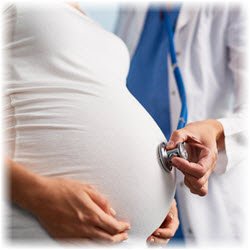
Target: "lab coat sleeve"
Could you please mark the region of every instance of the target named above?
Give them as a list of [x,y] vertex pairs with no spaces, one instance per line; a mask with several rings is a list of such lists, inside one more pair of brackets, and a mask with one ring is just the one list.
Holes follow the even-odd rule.
[[247,157],[248,145],[247,146],[248,137],[247,133],[248,121],[248,100],[247,71],[245,57],[247,49],[246,42],[246,32],[245,28],[246,24],[246,18],[243,11],[238,6],[230,9],[228,17],[228,23],[226,33],[226,44],[228,52],[228,69],[232,72],[234,85],[232,90],[234,93],[234,106],[233,113],[218,120],[224,126],[225,142],[225,150],[219,153],[218,161],[215,172],[220,173],[224,173],[233,167],[241,164],[239,163]]

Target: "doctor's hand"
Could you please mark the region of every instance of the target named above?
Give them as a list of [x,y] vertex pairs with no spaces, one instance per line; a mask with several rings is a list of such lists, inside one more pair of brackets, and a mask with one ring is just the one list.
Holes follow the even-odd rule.
[[175,148],[179,142],[187,142],[187,148],[189,155],[188,161],[184,159],[175,156],[172,160],[173,165],[178,169],[184,174],[184,181],[185,185],[189,188],[192,193],[197,194],[201,196],[205,196],[208,192],[208,184],[209,178],[213,171],[215,167],[219,150],[224,148],[224,132],[223,127],[219,121],[215,120],[206,120],[202,121],[194,122],[189,124],[185,127],[181,129],[177,130],[173,132],[167,145],[167,150]]
[[164,221],[159,228],[154,231],[151,236],[150,235],[147,239],[148,244],[153,245],[166,245],[169,241],[175,234],[177,230],[179,225],[178,212],[175,199],[174,201],[173,199],[170,210],[166,217]]
[[59,239],[88,239],[96,241],[102,241],[110,243],[120,242],[128,238],[127,231],[130,227],[128,223],[115,219],[115,212],[107,201],[93,186],[69,179],[57,178],[46,178],[45,176],[43,188],[37,198],[38,203],[32,211],[37,217],[42,225],[52,237]]

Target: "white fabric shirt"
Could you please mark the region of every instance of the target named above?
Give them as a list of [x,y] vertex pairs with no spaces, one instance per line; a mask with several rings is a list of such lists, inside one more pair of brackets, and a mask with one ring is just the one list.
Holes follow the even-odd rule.
[[[190,193],[183,183],[183,176],[178,174],[177,194],[181,221],[186,241],[191,244],[210,244],[227,241],[227,242],[236,241],[243,237],[246,225],[245,220],[244,189],[246,181],[247,151],[248,102],[247,97],[248,90],[246,79],[247,72],[244,57],[246,50],[246,34],[245,29],[246,21],[242,11],[237,7],[225,5],[218,7],[210,5],[193,6],[182,4],[177,22],[174,40],[176,49],[177,58],[184,81],[186,92],[189,118],[188,122],[198,121],[206,119],[218,119],[224,127],[225,141],[225,151],[220,151],[215,171],[210,178],[209,185],[209,194],[205,197],[199,197]],[[124,41],[128,47],[132,58],[136,49],[144,23],[148,6],[140,6],[121,8],[119,16],[116,32]],[[172,128],[176,128],[181,106],[177,88],[172,72],[169,72],[169,85]]]
[[[89,18],[67,4],[43,5],[17,4],[8,8],[5,13],[7,38],[5,46],[7,75],[4,90],[4,112],[6,148],[9,155],[15,161],[23,165],[31,171],[44,176],[57,176],[74,179],[94,185],[109,201],[117,212],[117,218],[132,223],[127,244],[141,241],[146,245],[146,239],[164,221],[174,196],[176,180],[174,172],[166,173],[157,160],[157,146],[166,139],[153,119],[129,92],[126,87],[126,78],[129,66],[129,57],[127,48],[117,36],[106,31]],[[13,239],[51,239],[31,214],[13,206],[7,216],[11,223],[8,228]]]

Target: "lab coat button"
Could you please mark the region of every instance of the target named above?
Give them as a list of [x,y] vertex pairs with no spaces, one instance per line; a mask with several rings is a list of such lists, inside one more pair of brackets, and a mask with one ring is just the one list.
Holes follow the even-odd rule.
[[191,228],[188,228],[188,234],[191,235],[193,234],[193,232]]
[[176,91],[174,89],[172,92],[171,90],[171,95],[174,95],[172,96],[176,95]]
[[184,182],[182,182],[184,181],[180,182],[180,186],[183,187],[184,187]]

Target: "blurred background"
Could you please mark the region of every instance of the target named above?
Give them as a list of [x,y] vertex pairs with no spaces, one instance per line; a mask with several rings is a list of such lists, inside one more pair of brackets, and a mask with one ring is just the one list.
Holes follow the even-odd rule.
[[82,10],[90,17],[102,25],[102,27],[111,32],[114,32],[115,26],[117,20],[119,8],[119,3],[111,3],[103,5],[99,4],[93,4],[87,3],[84,1],[78,1]]

